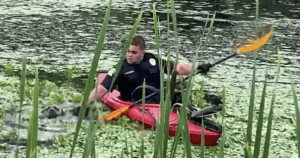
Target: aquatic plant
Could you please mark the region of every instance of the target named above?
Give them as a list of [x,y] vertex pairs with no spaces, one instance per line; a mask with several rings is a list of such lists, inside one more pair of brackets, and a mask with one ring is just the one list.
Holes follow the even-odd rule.
[[4,114],[4,112],[2,108],[0,108],[0,119],[2,119]]
[[2,128],[3,122],[2,117],[3,119],[4,114],[4,110],[0,107],[0,130]]
[[[78,75],[82,74],[82,71],[78,68],[75,66],[71,67],[73,68],[67,68],[65,71],[65,76],[69,79],[70,79],[76,75]],[[54,69],[56,68],[51,68]]]
[[[21,118],[23,117],[21,117],[24,98],[25,98],[25,88],[26,72],[26,65],[27,61],[26,56],[22,61],[22,68],[21,75],[20,90],[20,112],[18,120],[20,125],[21,122]],[[15,157],[18,157],[18,153],[19,151],[18,146],[19,148],[18,137],[17,139],[17,146],[15,154]]]
[[0,82],[0,87],[3,87],[9,85],[7,82],[1,81]]
[[64,96],[58,93],[52,92],[51,91],[49,95],[50,99],[49,105],[50,103],[50,105],[61,104],[65,102],[65,100]]
[[[34,90],[35,84],[35,80],[31,79],[30,80],[26,80],[25,85],[25,95],[31,99],[33,100],[34,96]],[[43,80],[39,82],[39,91],[38,89],[39,96],[41,94],[43,90],[46,83],[46,82],[47,81]]]
[[205,95],[204,90],[204,82],[200,82],[198,83],[194,83],[192,89],[192,97],[193,105],[194,105],[199,108],[202,109],[206,107],[206,100],[204,98]]
[[83,97],[82,94],[78,93],[73,93],[71,97],[71,102],[78,103],[80,103],[81,102]]
[[[100,57],[102,50],[106,32],[110,15],[112,0],[110,0],[106,12],[104,20],[99,37],[91,67],[91,69],[88,78],[87,85],[86,85],[84,98],[82,102],[82,105],[80,109],[78,123],[77,121],[76,129],[72,144],[70,155],[69,157],[72,158],[76,142],[81,125],[86,109],[86,105],[88,100],[89,94],[92,90],[93,82],[96,70]],[[89,157],[90,154],[92,149],[90,148],[95,148],[94,143],[94,138],[93,140],[95,128],[93,128],[93,131],[89,132],[89,137],[87,138],[85,150],[83,154],[83,157]],[[91,157],[95,157],[94,153],[93,151]],[[92,124],[90,124],[91,129],[92,128]]]
[[56,148],[60,148],[60,147],[64,148],[65,147],[69,147],[71,145],[72,141],[71,136],[69,135],[61,135],[54,138],[54,147]]
[[10,76],[13,75],[15,67],[16,66],[10,63],[6,65],[5,66],[4,72],[8,75]]
[[298,146],[298,157],[300,157],[300,114],[298,102],[298,98],[296,94],[295,88],[294,81],[292,80],[291,84],[293,92],[293,97],[295,108],[296,119],[296,123],[297,127],[296,128],[296,132],[298,140],[297,144]]
[[35,80],[34,92],[33,97],[33,111],[32,111],[30,116],[28,134],[27,141],[26,158],[32,157],[34,158],[38,155],[36,155],[37,149],[38,128],[38,107],[39,89],[39,84],[38,73],[38,69],[36,69]]

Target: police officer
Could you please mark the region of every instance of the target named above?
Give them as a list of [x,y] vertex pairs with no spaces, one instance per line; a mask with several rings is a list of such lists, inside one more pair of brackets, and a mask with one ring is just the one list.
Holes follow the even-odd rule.
[[[116,81],[112,88],[113,89],[117,86],[121,94],[121,99],[127,101],[132,101],[131,94],[135,88],[142,85],[145,78],[146,85],[152,86],[156,88],[156,89],[160,89],[160,70],[157,58],[152,54],[146,53],[145,48],[145,43],[144,39],[140,36],[135,36],[130,47],[129,48],[124,61],[118,74],[115,74],[115,68],[111,69],[107,74],[107,75],[101,84],[98,85],[98,90],[97,95],[95,98],[96,88],[91,92],[89,98],[89,103],[93,102],[96,99],[100,101],[101,96],[107,93],[109,89],[113,79],[114,75],[118,75]],[[192,64],[183,64],[177,63],[176,70],[177,74],[182,75],[189,75],[192,68]],[[207,73],[212,66],[209,64],[202,64],[197,67],[198,70],[201,70],[201,73]],[[161,95],[157,95],[150,100],[159,103],[159,96]],[[165,60],[163,60],[162,64],[164,67],[164,72],[167,73],[167,65]],[[173,64],[171,64],[170,68],[173,68]],[[99,76],[98,77],[98,83],[100,83]]]

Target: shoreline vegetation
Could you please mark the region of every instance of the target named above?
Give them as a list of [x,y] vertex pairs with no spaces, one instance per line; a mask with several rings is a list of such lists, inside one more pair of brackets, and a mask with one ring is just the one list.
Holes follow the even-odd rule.
[[[192,77],[187,80],[186,92],[183,96],[183,109],[181,113],[177,131],[175,137],[170,139],[168,134],[170,107],[170,99],[174,90],[174,75],[173,78],[168,77],[166,85],[162,80],[161,89],[167,86],[167,91],[161,93],[160,111],[161,115],[155,131],[148,137],[149,131],[142,128],[141,132],[133,131],[129,131],[135,128],[127,128],[118,127],[112,126],[118,130],[127,130],[123,133],[125,145],[125,149],[119,146],[122,150],[117,157],[146,157],[149,155],[156,157],[197,157],[196,154],[203,158],[208,156],[221,158],[226,157],[226,150],[231,150],[225,147],[229,137],[229,132],[227,128],[227,118],[226,113],[228,102],[227,86],[223,85],[222,94],[224,105],[223,111],[221,113],[221,120],[223,128],[222,136],[217,146],[208,148],[203,145],[205,141],[202,136],[202,140],[201,147],[195,151],[189,140],[189,135],[187,123],[187,113],[186,108],[188,101],[193,92],[192,85]],[[278,50],[276,82],[272,85],[273,89],[271,104],[268,116],[266,116],[264,111],[266,102],[265,98],[267,94],[266,90],[268,79],[267,73],[268,69],[265,70],[265,79],[263,83],[262,95],[256,92],[256,56],[257,52],[252,52],[254,58],[250,100],[247,123],[247,128],[242,127],[239,135],[243,135],[244,143],[244,157],[249,158],[268,157],[272,138],[272,126],[274,113],[273,109],[276,101],[276,89],[279,78],[281,63],[280,51]],[[105,123],[91,119],[88,124],[82,124],[86,108],[98,105],[87,105],[88,96],[93,87],[94,78],[100,57],[106,33],[109,23],[112,0],[110,0],[106,12],[104,20],[99,36],[93,60],[87,81],[83,98],[79,93],[72,97],[72,101],[77,102],[83,100],[75,130],[74,135],[60,136],[55,139],[55,143],[63,146],[68,153],[64,153],[65,156],[74,157],[74,153],[80,152],[83,158],[91,157],[92,158],[101,157],[97,155],[96,143],[99,142],[98,136],[104,133],[106,129],[112,127],[110,123]],[[19,149],[19,141],[17,135],[17,146],[14,157],[20,157],[33,158],[37,157],[47,149],[40,149],[38,145],[38,125],[39,121],[38,112],[39,100],[42,84],[38,77],[38,68],[36,68],[35,74],[35,78],[32,84],[33,88],[29,90],[26,87],[26,56],[22,62],[22,67],[20,85],[20,112],[24,104],[25,96],[31,96],[32,105],[32,109],[29,120],[28,137],[26,144],[26,151]],[[172,16],[172,27],[168,32],[175,37],[178,44],[178,52],[174,55],[178,61],[180,46],[178,41],[176,15],[174,0],[168,0],[167,5],[168,20]],[[120,70],[121,64],[125,57],[126,52],[132,40],[136,33],[144,11],[141,11],[136,20],[128,36],[120,55],[120,59],[117,66],[117,72]],[[294,82],[291,78],[292,99],[295,106],[296,123],[295,132],[298,146],[298,157],[300,157],[300,118],[298,102]],[[161,58],[160,47],[160,42],[159,17],[156,16],[155,4],[153,4],[153,19],[156,45],[158,54]],[[50,89],[58,93],[51,96],[58,101],[51,104],[61,103],[65,100],[59,96],[57,89]],[[255,109],[255,95],[261,95],[259,110]],[[135,134],[137,141],[140,145],[133,147],[133,143],[128,136]],[[6,74],[12,74],[14,66],[9,64],[5,69]],[[119,124],[128,124],[129,119],[125,117],[121,117],[118,121]],[[256,0],[256,16],[255,23],[256,29],[258,24],[258,0]],[[212,32],[214,18],[212,18],[208,32]],[[265,142],[262,142],[262,131],[266,130]],[[70,69],[66,73],[67,77],[76,72]],[[114,136],[110,136],[108,132],[105,136],[106,139],[114,139]],[[193,62],[193,72],[190,76],[193,76],[195,64],[198,54]],[[267,127],[263,126],[264,121],[264,117],[267,117]],[[103,113],[103,109],[95,107],[98,113]],[[153,153],[146,153],[149,151],[144,148],[152,148]],[[180,156],[177,152],[178,149],[183,150]],[[143,92],[143,105],[145,105],[145,96]],[[258,113],[258,119],[254,118],[254,113]],[[194,94],[201,96],[201,88],[199,92]],[[20,123],[22,117],[20,113],[18,118]],[[204,101],[195,99],[196,103]],[[0,111],[0,119],[4,112]],[[6,83],[1,81],[0,85],[4,85]],[[255,127],[253,121],[258,121]],[[100,144],[106,146],[111,144]],[[163,76],[163,70],[160,75]],[[297,155],[292,155],[293,157],[297,157]],[[184,144],[181,147],[180,143]],[[181,82],[181,89],[183,87]]]

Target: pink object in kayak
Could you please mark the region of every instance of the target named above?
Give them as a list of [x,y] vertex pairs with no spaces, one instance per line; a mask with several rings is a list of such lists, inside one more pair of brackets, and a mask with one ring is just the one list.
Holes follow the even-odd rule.
[[[156,122],[159,118],[159,114],[160,108],[159,104],[153,103],[147,103],[145,106],[145,111],[146,111],[144,119],[144,125],[147,129],[152,127],[154,129],[156,125]],[[124,101],[120,99],[120,93],[118,90],[114,89],[111,93],[107,93],[107,94],[101,97],[101,100],[107,104],[111,109],[116,110],[126,106],[128,106],[132,104],[132,102]],[[193,144],[197,144],[200,145],[201,141],[202,127],[190,121],[189,120],[188,125],[188,126],[190,134],[190,139]],[[221,132],[212,131],[214,130],[205,129],[204,133],[205,145],[206,146],[212,146],[216,145],[216,143],[221,136]],[[138,109],[139,107],[140,109],[142,108],[142,104],[138,104],[138,108],[134,106],[129,107],[129,109],[121,114],[125,115],[134,120],[142,124],[142,111]],[[169,118],[169,135],[171,136],[175,136],[176,131],[178,122],[178,116],[176,112],[177,111],[172,111]],[[100,81],[103,81],[106,75],[106,73],[100,73],[98,77],[99,77]]]

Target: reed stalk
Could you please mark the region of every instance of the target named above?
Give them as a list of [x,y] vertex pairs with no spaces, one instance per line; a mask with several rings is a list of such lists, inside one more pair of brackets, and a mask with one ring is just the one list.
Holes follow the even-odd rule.
[[225,130],[226,126],[225,117],[225,112],[226,98],[225,91],[226,93],[225,86],[223,86],[222,95],[223,103],[222,114],[221,112],[222,116],[222,138],[220,144],[220,151],[219,158],[224,158],[224,148],[226,136]]
[[[22,61],[22,67],[21,76],[20,93],[20,111],[18,121],[19,125],[20,125],[22,124],[21,123],[21,117],[23,104],[25,92],[25,88],[26,72],[26,65],[27,61],[26,56]],[[19,145],[18,138],[17,136],[16,141],[17,146],[16,149],[15,154],[15,158],[18,158],[19,148],[18,150]],[[20,130],[20,126],[19,127],[18,130],[18,136],[19,134]]]
[[100,57],[102,50],[105,38],[106,30],[107,28],[110,15],[112,0],[110,0],[109,3],[108,8],[107,8],[104,20],[103,25],[101,29],[96,48],[94,57],[92,62],[91,69],[89,73],[87,84],[85,89],[85,93],[82,104],[80,109],[78,121],[76,126],[76,130],[74,136],[71,149],[70,156],[68,157],[72,158],[73,153],[75,148],[76,142],[81,125],[86,109],[86,103],[87,105],[89,95],[92,89],[94,77],[95,76],[96,68],[97,68]]
[[297,125],[296,129],[298,144],[298,157],[300,158],[300,115],[298,103],[298,98],[296,94],[294,82],[291,78],[292,82],[291,81],[292,85],[293,96],[295,107],[296,121],[296,125]]
[[264,84],[262,95],[262,96],[260,104],[260,108],[258,121],[257,125],[256,136],[255,142],[254,155],[253,153],[254,158],[258,158],[259,156],[260,151],[261,137],[263,121],[263,116],[265,100],[266,93],[267,77],[266,78],[267,73],[266,72]]
[[[254,59],[254,65],[253,69],[252,82],[251,93],[249,109],[248,118],[247,134],[247,138],[246,140],[248,143],[250,147],[252,143],[252,136],[253,112],[254,107],[255,93],[255,86],[256,68],[256,52],[253,53]],[[257,24],[258,22],[258,16],[259,4],[259,0],[256,0],[256,17],[255,21],[256,35],[258,32]]]
[[266,137],[264,145],[263,158],[268,158],[269,152],[270,141],[271,135],[271,131],[273,115],[273,110],[275,102],[276,92],[276,87],[278,83],[280,72],[281,59],[279,51],[278,52],[278,62],[279,60],[278,66],[278,70],[276,78],[275,84],[273,88],[273,93],[271,103],[270,112],[269,112],[267,128]]
[[39,83],[38,72],[38,68],[36,68],[35,77],[34,93],[33,104],[33,109],[30,116],[29,125],[28,135],[27,142],[26,158],[32,157],[34,158],[36,157],[38,132],[38,108],[39,90]]

